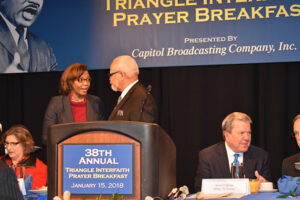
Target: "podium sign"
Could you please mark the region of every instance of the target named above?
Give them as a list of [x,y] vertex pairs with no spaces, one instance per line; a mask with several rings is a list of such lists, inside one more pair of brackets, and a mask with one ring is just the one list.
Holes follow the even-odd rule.
[[71,194],[111,194],[116,193],[124,195],[133,195],[133,177],[132,173],[133,163],[133,145],[131,144],[78,144],[63,144],[63,166],[62,170],[63,178],[63,191],[70,191]]
[[147,196],[157,196],[166,197],[171,189],[176,187],[176,148],[171,138],[156,124],[138,122],[114,121],[92,121],[90,122],[82,122],[59,124],[52,125],[49,129],[48,135],[47,148],[48,178],[48,199],[52,199],[56,196],[62,197],[65,191],[70,191],[72,200],[95,200],[98,195],[102,195],[101,200],[109,200],[113,194],[117,193],[127,200],[138,200],[143,199]]

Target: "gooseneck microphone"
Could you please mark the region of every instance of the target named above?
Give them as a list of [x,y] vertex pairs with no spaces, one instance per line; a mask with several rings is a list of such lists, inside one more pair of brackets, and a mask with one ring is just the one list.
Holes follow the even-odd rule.
[[150,85],[148,85],[146,89],[146,94],[142,100],[140,114],[140,121],[142,121],[142,115],[144,110],[144,106],[148,96],[150,93],[152,89],[152,86]]

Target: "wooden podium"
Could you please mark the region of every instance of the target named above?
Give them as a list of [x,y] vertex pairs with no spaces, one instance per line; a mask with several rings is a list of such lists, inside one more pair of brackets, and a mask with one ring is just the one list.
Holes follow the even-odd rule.
[[[87,200],[95,200],[97,195],[101,194],[103,199],[107,199],[111,198],[112,194],[117,193],[122,196],[127,200],[138,200],[143,199],[147,196],[155,196],[166,197],[172,188],[176,187],[176,148],[171,138],[157,124],[137,122],[117,121],[95,121],[93,122],[84,122],[59,124],[51,126],[48,136],[47,150],[48,176],[48,199],[52,199],[55,196],[62,196],[65,190],[73,191],[72,187],[75,186],[74,193],[71,192],[71,199],[81,200],[83,197]],[[105,169],[98,164],[93,163],[92,159],[117,166],[119,160],[125,160],[131,167],[127,168],[128,174],[99,174],[98,171]],[[128,182],[124,183],[122,178],[120,182],[107,178],[114,176],[123,178]],[[81,166],[70,167],[67,163],[73,162]],[[102,153],[108,151],[106,158]],[[110,171],[117,168],[107,167]],[[98,179],[94,177],[105,177],[105,179]],[[103,150],[100,148],[107,148],[111,150]],[[117,158],[111,155],[113,151]],[[73,186],[67,186],[73,181]],[[125,147],[130,150],[121,150]],[[82,182],[77,184],[77,179]],[[91,162],[85,163],[85,159]],[[70,171],[75,172],[71,174]],[[77,187],[84,187],[78,189]]]

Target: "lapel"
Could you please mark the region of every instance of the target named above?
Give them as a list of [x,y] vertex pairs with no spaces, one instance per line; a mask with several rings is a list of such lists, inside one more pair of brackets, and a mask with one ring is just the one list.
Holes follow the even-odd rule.
[[74,120],[72,110],[70,101],[69,96],[70,95],[63,95],[63,99],[64,111],[65,115],[64,113],[64,118],[65,122],[74,122]]
[[0,17],[0,43],[4,44],[2,46],[7,49],[7,51],[12,55],[10,56],[14,57],[14,53],[17,52],[17,47],[9,29],[8,28],[5,22],[1,16]]
[[115,116],[117,113],[117,111],[122,109],[122,108],[128,100],[131,95],[139,85],[139,82],[138,82],[134,85],[133,86],[122,99],[114,108],[110,116]]
[[225,146],[225,142],[222,142],[219,148],[218,153],[218,157],[215,159],[217,160],[220,167],[219,168],[221,176],[222,178],[224,175],[224,178],[231,178],[231,175],[229,165],[227,152]]
[[243,154],[243,164],[244,172],[247,178],[249,178],[255,176],[253,173],[255,170],[255,164],[256,164],[255,160],[251,159],[251,145],[248,150],[248,151]]
[[93,109],[93,108],[90,101],[89,95],[86,95],[86,115],[87,115],[86,117],[87,121],[93,121],[94,119],[93,115],[92,117]]
[[41,45],[33,38],[33,37],[31,32],[27,28],[27,37],[28,47],[30,55],[30,62],[29,67],[30,65],[29,71],[37,71],[37,67],[38,67],[41,61],[39,61],[38,56],[38,52],[40,52],[39,46]]

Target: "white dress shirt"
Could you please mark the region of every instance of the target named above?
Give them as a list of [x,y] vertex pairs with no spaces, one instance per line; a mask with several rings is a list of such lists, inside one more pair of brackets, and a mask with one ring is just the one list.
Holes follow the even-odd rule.
[[128,92],[138,81],[137,79],[136,81],[135,81],[129,85],[122,91],[121,95],[120,96],[122,100],[124,97]]
[[[231,170],[231,164],[233,163],[234,159],[235,159],[234,154],[238,153],[236,152],[235,152],[230,148],[226,142],[225,140],[225,146],[227,153],[229,165],[229,169]],[[238,159],[238,160],[240,164],[243,163],[243,152],[238,152],[239,156]]]

